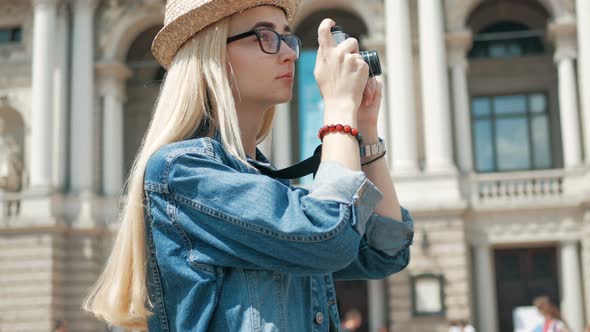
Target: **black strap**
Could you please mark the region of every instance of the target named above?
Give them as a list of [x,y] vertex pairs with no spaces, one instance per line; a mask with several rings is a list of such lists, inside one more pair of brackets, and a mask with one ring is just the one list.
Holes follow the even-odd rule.
[[279,170],[274,170],[254,164],[253,166],[257,168],[262,174],[269,176],[273,178],[290,179],[294,179],[303,177],[309,174],[313,174],[314,178],[317,172],[319,165],[321,161],[321,149],[322,145],[320,144],[315,150],[312,156],[302,161],[295,165]]

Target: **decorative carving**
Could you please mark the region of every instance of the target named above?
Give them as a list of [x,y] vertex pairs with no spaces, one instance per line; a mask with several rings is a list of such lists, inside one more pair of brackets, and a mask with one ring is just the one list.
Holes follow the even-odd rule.
[[448,53],[448,61],[450,66],[461,66],[466,67],[468,62],[467,63],[466,55],[467,51],[472,47],[472,42],[473,38],[470,30],[464,30],[447,34],[446,38]]
[[112,43],[114,30],[123,19],[127,19],[131,17],[142,17],[142,13],[146,16],[153,16],[155,11],[163,13],[165,8],[165,0],[131,0],[127,1],[115,0],[110,0],[108,4],[100,8],[97,17],[99,34],[100,38],[98,42],[97,55],[98,58],[102,57],[109,44]]
[[[21,159],[20,152],[20,148],[11,136],[5,135],[5,120],[0,117],[0,189],[6,192],[17,192],[21,190],[22,182],[23,165]],[[10,198],[3,201],[6,205],[5,210],[7,216],[18,215],[20,207],[20,200]]]
[[472,186],[473,202],[475,205],[488,203],[492,202],[525,201],[559,197],[563,196],[563,171],[540,171],[533,174],[529,173],[495,174],[489,175],[478,175],[472,182]]
[[554,56],[555,60],[559,61],[563,59],[573,59],[577,57],[577,43],[576,36],[577,38],[576,23],[574,22],[564,22],[560,23],[551,23],[548,28],[550,38],[555,41],[556,49]]

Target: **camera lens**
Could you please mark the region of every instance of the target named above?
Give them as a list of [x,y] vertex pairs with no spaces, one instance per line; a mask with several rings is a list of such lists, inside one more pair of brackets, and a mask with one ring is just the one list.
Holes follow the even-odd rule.
[[372,50],[370,51],[364,51],[360,52],[360,54],[363,58],[363,59],[369,66],[369,77],[371,77],[378,76],[382,74],[382,70],[380,64],[380,62],[377,51]]

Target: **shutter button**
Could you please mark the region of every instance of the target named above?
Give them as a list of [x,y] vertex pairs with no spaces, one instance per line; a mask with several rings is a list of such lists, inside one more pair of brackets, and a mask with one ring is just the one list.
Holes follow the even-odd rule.
[[322,312],[318,312],[315,317],[315,320],[317,324],[322,324],[323,322],[324,316]]

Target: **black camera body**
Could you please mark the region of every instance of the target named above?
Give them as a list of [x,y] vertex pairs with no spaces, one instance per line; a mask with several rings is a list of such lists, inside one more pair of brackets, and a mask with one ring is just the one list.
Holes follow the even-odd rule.
[[[378,54],[377,50],[370,50],[368,51],[360,51],[359,53],[362,57],[365,62],[369,65],[369,78],[381,75],[382,71]],[[342,41],[346,40],[349,36],[344,32],[340,26],[335,26],[331,28],[331,32],[336,44],[340,44]]]

